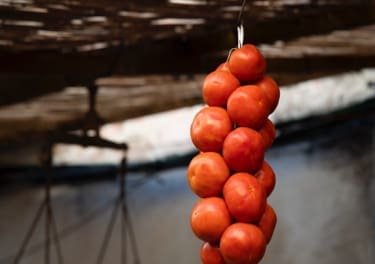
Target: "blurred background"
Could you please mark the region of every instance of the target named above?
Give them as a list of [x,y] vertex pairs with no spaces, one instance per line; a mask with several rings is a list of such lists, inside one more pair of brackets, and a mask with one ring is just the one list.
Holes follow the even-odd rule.
[[[0,263],[125,263],[184,264],[199,263],[199,248],[201,243],[190,230],[189,220],[191,209],[197,198],[188,187],[186,173],[188,163],[197,152],[190,140],[189,128],[194,115],[202,106],[201,89],[204,77],[227,59],[229,49],[238,46],[236,29],[243,0],[149,0],[127,1],[103,0],[0,0]],[[375,27],[375,0],[296,0],[245,1],[242,16],[245,33],[245,43],[257,44],[268,62],[267,73],[281,85],[280,105],[271,117],[277,127],[277,139],[265,157],[277,174],[277,185],[269,201],[278,214],[278,226],[262,263],[298,264],[375,263]],[[127,206],[120,202],[125,196]]]

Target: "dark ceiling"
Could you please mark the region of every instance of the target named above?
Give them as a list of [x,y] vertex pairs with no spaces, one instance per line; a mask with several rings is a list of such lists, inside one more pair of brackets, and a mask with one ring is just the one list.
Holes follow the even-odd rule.
[[[242,2],[241,0],[153,0],[133,1],[99,0],[2,0],[0,4],[0,46],[2,51],[7,52],[39,50],[58,50],[62,52],[84,52],[116,46],[123,44],[127,45],[179,36],[185,39],[197,35],[209,35],[216,32],[232,31],[236,25]],[[303,30],[304,34],[320,30],[323,22],[327,28],[337,26],[341,23],[345,26],[361,22],[344,22],[345,18],[338,18],[336,14],[343,14],[350,10],[348,19],[356,17],[360,13],[362,23],[366,18],[369,12],[373,14],[373,1],[348,0],[344,1],[316,0],[294,0],[254,1],[248,0],[245,6],[243,17],[248,24],[260,25],[268,21],[282,21],[286,20],[290,23],[298,21],[306,26]],[[256,32],[257,36],[251,36],[251,41],[263,41],[272,39],[268,27],[264,33]],[[279,31],[278,38],[290,37],[295,29]],[[306,20],[311,19],[315,24],[312,28]],[[320,22],[315,21],[316,16],[320,17]],[[301,26],[296,23],[295,28]],[[330,22],[326,23],[328,18]]]

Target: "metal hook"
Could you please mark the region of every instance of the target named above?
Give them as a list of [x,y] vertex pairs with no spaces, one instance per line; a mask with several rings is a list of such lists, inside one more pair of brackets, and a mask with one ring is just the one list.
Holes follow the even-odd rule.
[[243,46],[244,40],[244,29],[243,24],[239,25],[237,27],[237,32],[238,44],[238,48],[241,48]]
[[237,26],[237,32],[238,44],[238,48],[241,48],[243,46],[244,38],[244,34],[243,17],[243,13],[245,9],[247,0],[243,0],[240,12],[238,17]]

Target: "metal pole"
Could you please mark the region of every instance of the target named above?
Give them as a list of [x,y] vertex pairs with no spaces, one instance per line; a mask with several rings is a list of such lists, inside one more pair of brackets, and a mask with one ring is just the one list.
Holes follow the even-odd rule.
[[135,264],[139,264],[140,262],[136,240],[135,234],[129,214],[128,208],[127,206],[126,185],[127,165],[126,152],[121,162],[120,181],[120,193],[122,204],[122,214],[124,218],[125,223],[127,226],[130,240],[130,244]]
[[[124,210],[121,210],[121,260],[121,264],[125,264],[126,262],[126,253],[127,249],[126,238],[126,225],[125,227],[126,221],[124,213]],[[121,161],[120,168],[120,176],[119,174],[120,180],[120,194],[121,206],[123,207],[125,202],[126,202],[125,196],[125,192],[126,192],[125,188],[126,158],[126,153],[124,153],[124,157]]]
[[17,254],[13,262],[14,264],[18,264],[20,261],[32,236],[41,217],[46,204],[45,201],[46,200],[43,200],[36,214],[28,231],[27,232],[25,237]]
[[63,258],[60,242],[58,234],[56,222],[52,208],[51,206],[50,213],[50,222],[52,225],[52,233],[55,246],[57,254],[58,262],[59,264],[63,264],[64,263]]
[[120,199],[116,199],[115,205],[111,215],[109,224],[106,231],[103,243],[100,249],[96,264],[100,264],[103,263],[104,258],[108,244],[112,234],[113,229],[117,214],[120,204]]
[[45,196],[46,206],[45,233],[45,263],[48,264],[50,263],[50,228],[51,222],[50,224],[51,216],[51,202],[50,197],[51,179],[52,151],[52,147],[50,143],[48,142],[46,149],[46,155],[44,158],[44,163],[46,175]]

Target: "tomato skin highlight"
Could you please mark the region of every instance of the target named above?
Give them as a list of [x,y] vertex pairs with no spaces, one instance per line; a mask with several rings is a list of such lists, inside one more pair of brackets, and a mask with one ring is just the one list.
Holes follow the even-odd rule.
[[264,212],[266,204],[266,194],[264,189],[258,181],[254,176],[247,173],[236,173],[231,176],[227,181],[224,186],[223,190],[223,194],[225,202],[230,213],[238,222],[251,223],[257,223],[261,218]]
[[268,106],[269,106],[269,114],[270,114],[274,111],[278,104],[280,97],[280,90],[278,84],[271,78],[266,76],[255,84],[260,87],[263,91],[266,97]]
[[204,242],[201,247],[200,252],[200,256],[202,263],[203,264],[226,264],[221,254],[220,249],[214,246],[207,242]]
[[223,143],[226,137],[232,129],[233,125],[227,113],[223,108],[217,107],[205,107],[196,114],[194,118],[190,129],[190,133],[193,144],[201,151],[206,152],[218,152],[222,149]]
[[267,205],[265,211],[259,223],[258,224],[259,228],[261,229],[264,234],[266,241],[267,245],[269,243],[271,239],[275,229],[277,222],[277,216],[273,208],[268,204]]
[[252,85],[248,85],[246,86],[242,86],[236,89],[231,95],[228,100],[227,107],[228,114],[233,122],[240,126],[252,128],[257,129],[261,128],[266,122],[269,110],[267,105],[265,96],[262,90],[258,86]]
[[266,193],[267,197],[272,193],[276,184],[276,177],[274,172],[270,165],[265,161],[264,161],[261,168],[255,175],[258,181],[264,189]]
[[192,159],[188,167],[187,174],[187,179],[190,186],[194,193],[203,198],[215,196],[219,196],[222,192],[223,187],[230,174],[229,169],[221,155],[215,152],[204,152],[197,155]]
[[260,52],[254,45],[247,44],[233,51],[230,56],[228,63],[229,64],[229,68],[233,75],[237,77],[242,83],[247,83],[256,81],[262,78],[265,72],[266,68],[266,62],[263,56]]
[[204,101],[207,105],[212,106],[221,106],[225,107],[228,99],[231,94],[236,88],[240,86],[239,82],[229,71],[225,71],[217,70],[207,75],[203,83],[202,93]]
[[238,127],[229,133],[225,139],[223,146],[223,157],[230,169],[236,172],[247,172],[254,173],[258,171],[261,167],[264,159],[264,147],[262,138],[260,134],[256,131],[252,129],[244,127]]
[[223,234],[221,238],[220,245],[220,250],[227,264],[257,264],[263,258],[265,251],[266,247],[266,243],[265,238],[261,230],[256,226],[252,224],[242,223],[235,223],[228,227]]
[[231,216],[223,199],[218,197],[212,197],[208,198],[205,198],[198,201],[193,208],[191,215],[190,221],[192,229],[195,235],[200,239],[207,242],[214,243],[219,241],[222,234],[225,230],[232,222]]

